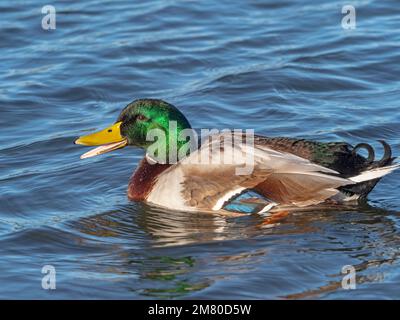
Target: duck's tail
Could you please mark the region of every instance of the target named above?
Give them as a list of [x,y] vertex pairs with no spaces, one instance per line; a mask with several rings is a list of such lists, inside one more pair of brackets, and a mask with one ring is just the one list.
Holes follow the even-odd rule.
[[382,167],[375,168],[370,170],[364,171],[360,174],[356,176],[349,178],[351,180],[356,183],[360,183],[373,180],[378,179],[386,175],[399,168],[400,164],[396,163],[391,165]]
[[383,140],[377,140],[383,145],[384,151],[383,157],[379,160],[375,162],[375,151],[371,145],[364,143],[360,143],[353,148],[352,152],[356,154],[358,150],[363,149],[368,150],[368,157],[366,158],[364,167],[357,175],[349,178],[349,179],[356,183],[355,184],[343,187],[342,190],[350,195],[359,199],[365,198],[372,190],[382,177],[392,172],[400,167],[400,163],[393,163],[396,157],[392,157],[392,151],[390,145]]

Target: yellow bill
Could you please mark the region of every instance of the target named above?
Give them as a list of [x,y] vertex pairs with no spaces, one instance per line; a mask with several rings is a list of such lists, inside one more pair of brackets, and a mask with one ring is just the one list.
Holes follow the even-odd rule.
[[83,136],[76,140],[74,144],[78,144],[88,146],[100,146],[85,153],[79,158],[83,159],[95,156],[115,150],[121,148],[125,147],[128,143],[127,139],[121,135],[120,127],[123,122],[117,122],[111,126],[101,131],[91,134]]

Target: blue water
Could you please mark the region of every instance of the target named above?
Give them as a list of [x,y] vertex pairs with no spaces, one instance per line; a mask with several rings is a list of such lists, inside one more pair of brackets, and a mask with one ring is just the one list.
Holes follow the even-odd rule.
[[[179,107],[195,128],[252,128],[262,135],[300,137],[325,141],[370,142],[380,150],[376,139],[384,139],[392,145],[395,155],[400,155],[400,18],[400,7],[397,1],[268,1],[57,1],[0,1],[0,44],[0,298],[86,299],[101,298],[191,298],[320,299],[399,298],[400,211],[399,188],[400,171],[385,177],[370,195],[368,203],[353,210],[326,210],[292,213],[268,224],[259,216],[226,219],[214,216],[162,210],[145,204],[130,202],[125,198],[128,179],[143,154],[140,150],[128,148],[87,160],[78,159],[87,149],[72,144],[76,137],[112,123],[125,105],[134,99],[146,97],[161,98]],[[350,3],[356,7],[356,30],[343,30],[341,7]],[[353,265],[357,271],[356,290],[344,290],[341,285],[343,265]],[[49,3],[56,8],[56,30],[43,30],[41,7]],[[43,265],[52,265],[56,270],[56,290],[44,290],[41,285]]]

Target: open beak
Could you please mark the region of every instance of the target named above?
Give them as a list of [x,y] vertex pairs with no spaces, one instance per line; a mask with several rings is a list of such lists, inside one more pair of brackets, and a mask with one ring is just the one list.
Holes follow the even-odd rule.
[[115,150],[121,148],[125,147],[128,143],[127,139],[121,135],[120,128],[122,122],[117,122],[111,126],[101,131],[91,134],[83,136],[76,140],[75,144],[90,146],[100,146],[81,155],[81,159],[87,158],[95,156]]

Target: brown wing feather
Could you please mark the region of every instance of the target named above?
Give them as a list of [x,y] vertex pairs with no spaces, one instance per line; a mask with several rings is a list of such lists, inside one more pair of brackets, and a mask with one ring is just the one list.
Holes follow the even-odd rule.
[[271,174],[267,179],[254,188],[256,191],[280,204],[291,204],[299,206],[302,206],[319,203],[336,194],[338,192],[333,189],[341,185],[339,181],[336,183],[330,179],[329,183],[325,178],[317,176],[312,176],[300,174]]
[[212,208],[221,197],[231,190],[242,188],[246,189],[251,188],[265,180],[272,171],[266,170],[260,170],[250,175],[235,175],[235,166],[219,166],[215,168],[209,167],[205,170],[204,166],[193,166],[185,170],[187,179],[183,181],[183,189],[182,194],[188,205],[200,208]]

